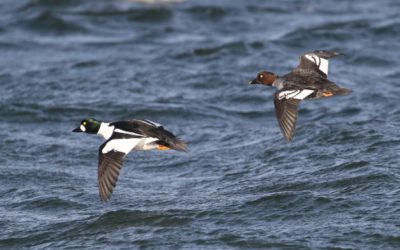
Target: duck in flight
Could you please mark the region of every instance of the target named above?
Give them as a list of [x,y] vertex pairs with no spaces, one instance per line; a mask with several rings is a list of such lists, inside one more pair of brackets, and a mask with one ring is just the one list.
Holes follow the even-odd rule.
[[333,51],[317,50],[312,52],[308,52],[300,56],[300,62],[298,66],[289,73],[280,77],[271,72],[265,71],[260,72],[255,79],[249,82],[251,84],[261,84],[275,87],[279,90],[274,94],[274,102],[277,119],[280,127],[286,140],[290,142],[293,140],[298,113],[298,106],[301,100],[308,99],[315,99],[324,98],[337,95],[344,95],[350,93],[350,89],[340,87],[328,79],[328,67],[330,58],[340,55],[341,54]]
[[155,149],[162,150],[166,150],[173,149],[179,151],[187,151],[187,144],[183,141],[157,123],[147,120],[127,120],[108,123],[89,118],[82,120],[80,125],[72,131],[75,132],[82,132],[90,134],[97,134],[103,137],[106,141],[99,147],[98,166],[98,178],[99,192],[101,200],[105,202],[109,200],[118,179],[119,174],[123,164],[123,160],[126,155],[133,150],[151,150]]

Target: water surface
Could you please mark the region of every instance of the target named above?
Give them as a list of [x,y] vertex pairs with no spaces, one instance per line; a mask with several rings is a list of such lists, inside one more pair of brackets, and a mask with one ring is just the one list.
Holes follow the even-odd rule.
[[[400,249],[400,206],[399,157],[400,33],[399,2],[394,0],[374,1],[342,1],[328,2],[297,0],[272,3],[260,0],[246,1],[177,1],[173,3],[149,4],[132,1],[93,1],[5,0],[0,3],[0,179],[0,247],[7,249],[141,248],[228,249],[250,248],[275,249]],[[97,186],[97,152],[102,139],[95,136],[73,134],[71,130],[87,117],[110,121],[137,118],[152,119],[189,142],[190,152],[134,152],[128,156],[111,201],[105,204],[100,202]],[[298,64],[298,55],[314,49],[336,50],[345,54],[330,61],[330,80],[353,90],[352,95],[302,103],[294,143],[286,143],[276,122],[272,98],[275,89],[246,84],[263,68],[282,75]]]

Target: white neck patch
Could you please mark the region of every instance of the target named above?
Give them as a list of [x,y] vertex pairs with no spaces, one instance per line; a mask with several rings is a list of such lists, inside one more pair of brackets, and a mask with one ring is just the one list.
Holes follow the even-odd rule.
[[319,57],[316,55],[312,53],[309,54],[306,54],[305,57],[310,61],[317,65],[321,71],[328,75],[329,60]]
[[114,131],[114,126],[110,126],[110,125],[111,124],[102,122],[100,126],[99,131],[98,130],[97,134],[102,136],[105,140],[108,140],[112,135]]

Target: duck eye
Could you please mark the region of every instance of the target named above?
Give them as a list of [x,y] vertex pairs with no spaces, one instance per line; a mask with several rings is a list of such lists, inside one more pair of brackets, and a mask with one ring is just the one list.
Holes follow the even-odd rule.
[[85,121],[82,123],[85,127],[87,124],[87,122]]
[[263,78],[263,74],[262,76],[260,73],[259,78]]

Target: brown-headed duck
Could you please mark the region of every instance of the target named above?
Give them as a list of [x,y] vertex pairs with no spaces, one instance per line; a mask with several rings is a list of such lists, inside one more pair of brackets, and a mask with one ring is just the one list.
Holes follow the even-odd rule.
[[312,52],[308,52],[300,56],[300,64],[289,73],[280,77],[271,72],[265,71],[260,72],[255,79],[249,82],[251,84],[260,84],[277,87],[278,91],[274,95],[274,103],[278,122],[285,138],[290,142],[294,137],[296,122],[298,114],[298,105],[302,99],[313,99],[324,98],[337,95],[344,95],[350,93],[350,89],[340,87],[333,82],[327,79],[328,75],[328,59],[341,54],[333,51],[317,50]]

